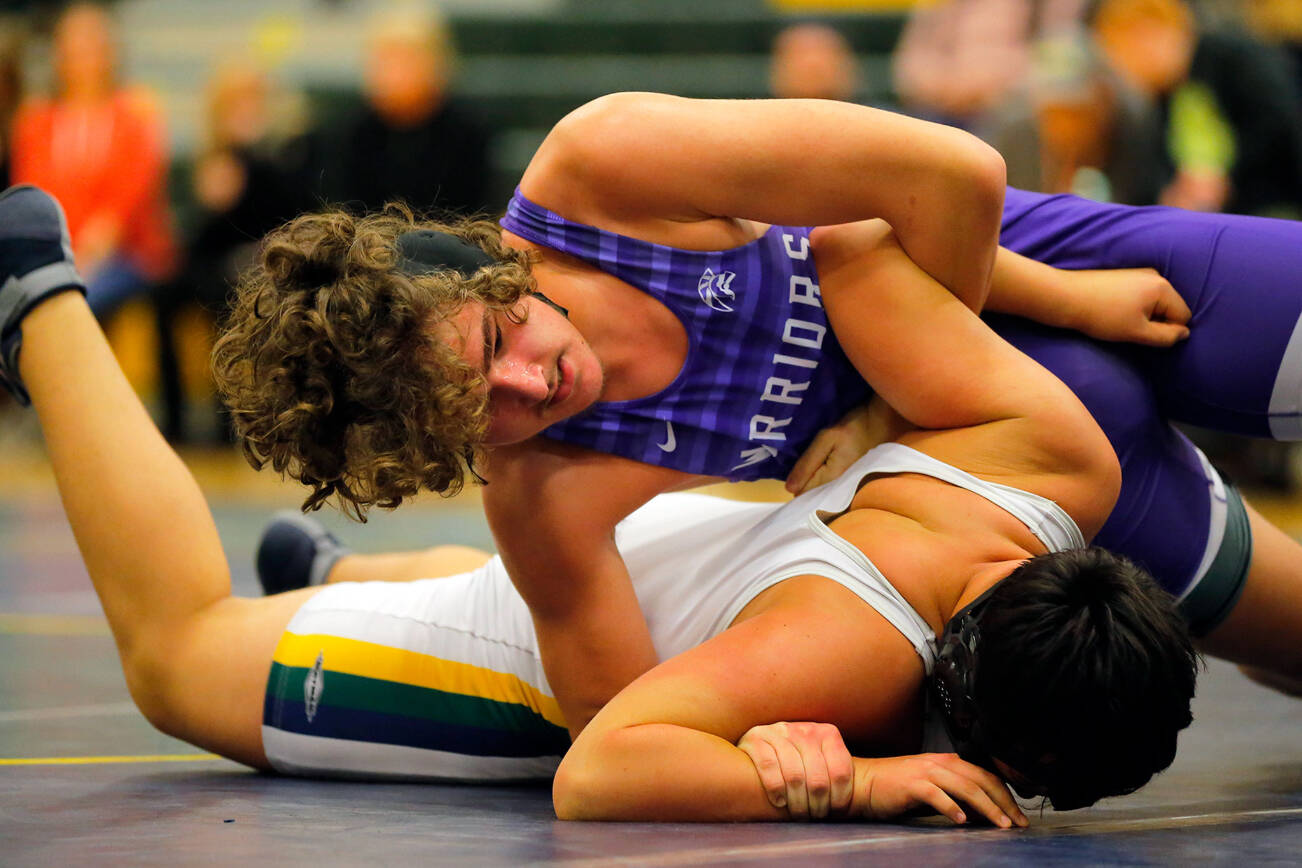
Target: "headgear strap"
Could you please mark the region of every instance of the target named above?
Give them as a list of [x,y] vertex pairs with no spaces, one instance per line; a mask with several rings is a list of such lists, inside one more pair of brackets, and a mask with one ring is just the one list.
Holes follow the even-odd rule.
[[468,278],[481,268],[493,265],[498,261],[479,247],[450,234],[433,230],[423,229],[403,233],[397,240],[398,259],[397,268],[408,276],[414,277],[442,270],[453,270]]
[[[399,258],[397,264],[398,269],[407,276],[414,277],[442,270],[454,270],[466,278],[473,276],[479,269],[497,264],[498,260],[479,247],[451,234],[427,229],[408,231],[399,236],[397,243]],[[569,311],[535,289],[532,294],[567,318]]]

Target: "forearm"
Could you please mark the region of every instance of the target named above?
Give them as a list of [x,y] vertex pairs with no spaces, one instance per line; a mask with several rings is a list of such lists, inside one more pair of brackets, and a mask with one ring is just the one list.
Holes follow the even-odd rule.
[[1072,329],[1076,324],[1076,306],[1069,279],[1071,273],[1030,259],[1000,246],[995,257],[989,297],[985,308],[991,311],[1015,315],[1051,326]]
[[632,601],[611,593],[595,612],[586,607],[576,608],[564,617],[534,615],[534,623],[545,674],[563,714],[572,737],[577,737],[597,712],[624,687],[655,666],[658,661],[648,628],[630,586],[627,595]]
[[744,752],[723,738],[681,726],[666,724],[645,724],[600,732],[589,732],[579,739],[558,770],[553,787],[554,806],[559,819],[717,822],[787,820],[787,812],[770,805],[753,764]]

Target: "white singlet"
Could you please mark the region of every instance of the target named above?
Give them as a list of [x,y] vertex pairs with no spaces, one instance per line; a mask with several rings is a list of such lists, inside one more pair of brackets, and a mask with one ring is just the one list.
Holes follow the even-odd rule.
[[[529,613],[497,557],[478,570],[455,577],[402,583],[331,584],[308,601],[292,619],[274,657],[263,728],[264,747],[275,768],[290,773],[474,780],[522,779],[549,775],[564,750],[564,722],[544,676]],[[760,592],[790,577],[812,574],[840,583],[883,615],[912,644],[930,673],[935,657],[934,632],[863,553],[830,530],[826,523],[846,510],[862,484],[873,475],[908,472],[932,476],[982,495],[1023,522],[1051,552],[1085,545],[1079,529],[1061,508],[1046,498],[978,478],[901,444],[889,443],[870,451],[840,477],[783,505],[743,503],[697,494],[667,494],[656,498],[620,524],[615,533],[660,658],[664,660],[717,636]]]

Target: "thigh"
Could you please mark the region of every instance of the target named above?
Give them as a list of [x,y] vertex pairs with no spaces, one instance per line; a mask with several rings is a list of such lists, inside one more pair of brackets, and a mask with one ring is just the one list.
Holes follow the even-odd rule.
[[289,622],[301,605],[322,589],[310,588],[258,599],[226,597],[186,617],[168,621],[165,626],[138,636],[132,650],[124,650],[124,668],[134,700],[148,719],[163,732],[256,768],[269,767],[262,746],[262,710],[274,650]]
[[1049,196],[1009,190],[1001,242],[1023,255],[1066,269],[1152,267],[1165,276],[1193,310],[1190,338],[1173,349],[1136,351],[1152,383],[1162,413],[1173,419],[1229,432],[1282,439],[1302,439],[1302,336],[1296,336],[1302,307],[1302,222],[1206,213],[1159,207],[1141,208],[1096,203],[1070,196]]
[[489,568],[460,576],[412,582],[331,584],[303,605],[290,622],[273,651],[260,728],[268,761],[279,772],[320,776],[486,782],[549,779],[569,744],[569,734],[543,674],[529,613],[507,579],[497,560]]
[[1302,546],[1247,505],[1248,517],[1252,532],[1252,550],[1247,579],[1237,604],[1224,621],[1199,642],[1201,649],[1215,656],[1289,677],[1294,680],[1302,679],[1302,644],[1297,640],[1302,634]]

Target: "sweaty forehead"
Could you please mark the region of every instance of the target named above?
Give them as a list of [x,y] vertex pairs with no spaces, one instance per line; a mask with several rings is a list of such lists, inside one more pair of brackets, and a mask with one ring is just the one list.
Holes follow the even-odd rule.
[[473,371],[482,374],[486,369],[485,351],[492,345],[486,334],[490,322],[486,308],[482,303],[468,302],[450,316],[437,322],[432,329],[433,336],[458,354]]

